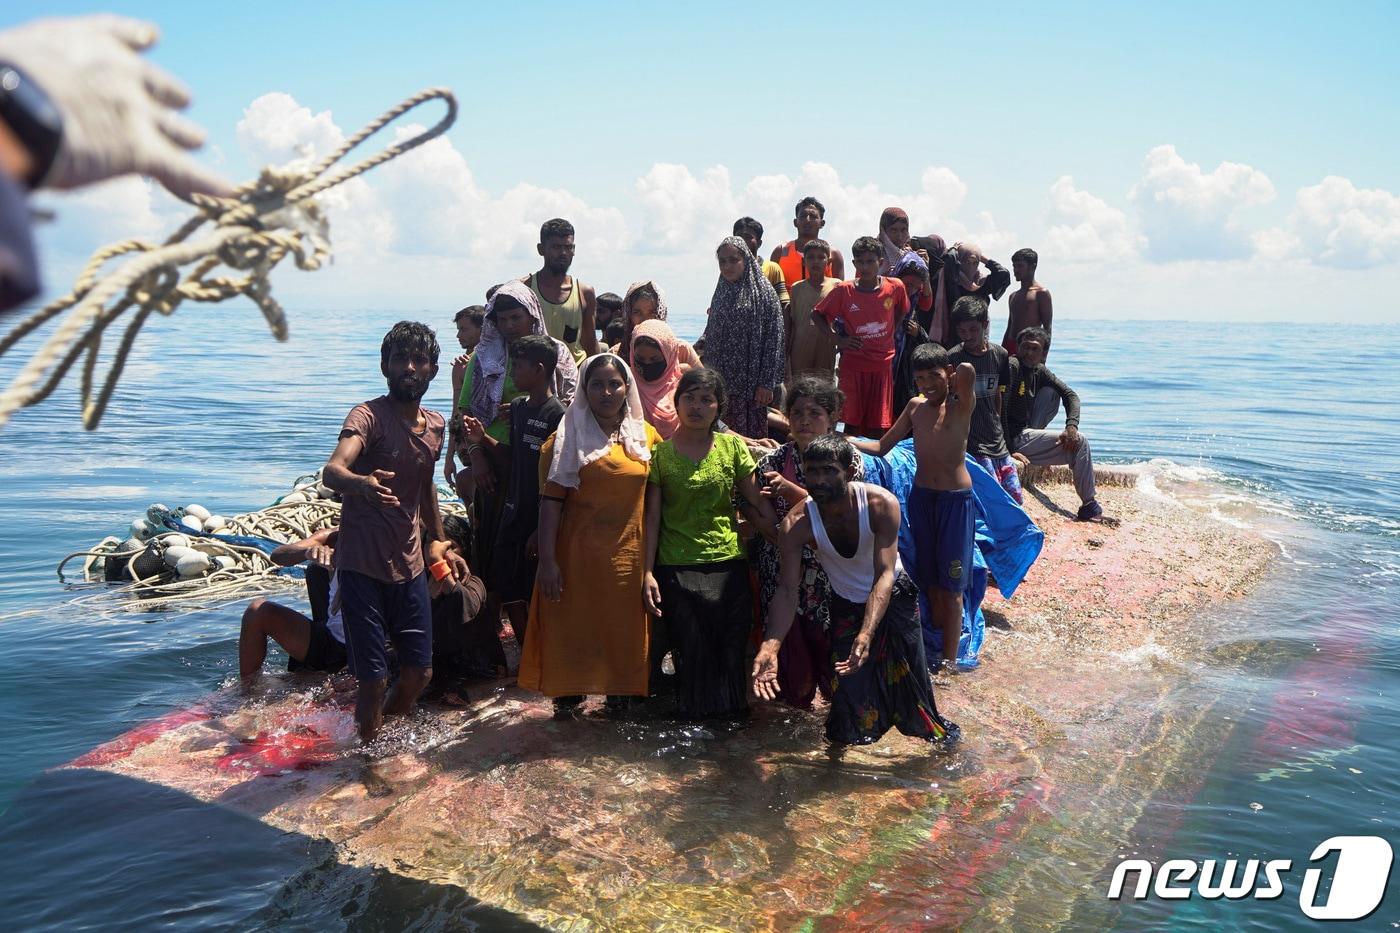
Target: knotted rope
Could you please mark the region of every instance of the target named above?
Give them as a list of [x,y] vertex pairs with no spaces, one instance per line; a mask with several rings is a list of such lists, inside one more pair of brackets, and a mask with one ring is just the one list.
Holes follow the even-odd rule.
[[[85,351],[81,387],[83,427],[92,431],[100,423],[141,327],[153,312],[171,316],[185,300],[214,303],[242,294],[256,302],[277,341],[287,339],[286,313],[272,295],[268,274],[289,253],[300,270],[317,270],[330,255],[327,222],[313,197],[442,135],[455,121],[458,103],[449,89],[431,88],[412,96],[347,139],[338,149],[308,169],[293,165],[264,168],[258,179],[239,186],[230,199],[196,195],[190,199],[199,212],[159,246],[131,238],[95,251],[70,292],[20,323],[0,341],[1,357],[30,333],[68,309],[73,309],[0,396],[0,428],[21,408],[33,406],[50,396]],[[448,110],[436,125],[337,172],[326,174],[346,154],[406,113],[435,98],[444,101]],[[104,331],[134,308],[100,389],[94,394],[96,372]],[[137,253],[109,274],[100,269],[114,258]],[[220,265],[245,275],[212,275]],[[213,227],[197,239],[191,237],[207,223]],[[197,265],[181,280],[181,268],[193,263]]]

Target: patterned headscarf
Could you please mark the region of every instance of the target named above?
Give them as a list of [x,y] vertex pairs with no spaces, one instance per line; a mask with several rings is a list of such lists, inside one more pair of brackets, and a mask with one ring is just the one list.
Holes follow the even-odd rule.
[[648,287],[655,293],[657,306],[655,319],[663,321],[667,319],[668,309],[664,293],[654,280],[644,280],[631,283],[626,290],[623,300],[622,311],[624,326],[624,335],[617,352],[626,360],[630,362],[630,356],[633,327],[631,316],[632,305],[641,289]]
[[[949,266],[946,260],[940,270],[935,287],[935,306],[932,327],[929,332],[932,338],[945,343],[952,342],[954,335],[949,333],[951,307],[948,302],[947,276],[949,275]],[[964,257],[975,254],[980,258],[982,254],[977,244],[967,244],[959,242],[953,245],[951,258],[956,264],[954,270],[960,290],[965,293],[978,291],[982,282],[987,278],[986,273],[979,268],[970,279],[961,268],[961,261]]]
[[[472,379],[470,405],[472,415],[487,425],[495,421],[502,398],[509,359],[508,346],[494,323],[497,304],[502,296],[510,297],[524,307],[531,317],[531,333],[541,335],[547,334],[538,298],[528,285],[519,281],[510,281],[501,286],[488,302],[479,343],[472,357]],[[567,404],[574,394],[578,379],[578,370],[568,346],[554,339],[558,355],[555,371],[556,394]]]
[[908,223],[909,219],[908,215],[903,209],[896,207],[888,207],[883,211],[879,221],[880,239],[884,254],[880,264],[879,274],[887,276],[892,275],[896,262],[910,249],[908,244],[902,247],[895,245],[886,232],[887,227],[894,222],[902,220]]
[[659,320],[646,320],[637,326],[632,335],[632,342],[628,350],[634,350],[638,339],[647,338],[655,342],[659,347],[666,365],[663,375],[653,382],[638,377],[638,388],[645,416],[663,439],[669,439],[679,427],[679,417],[676,411],[673,395],[682,374],[682,367],[678,360],[680,342],[668,324]]
[[[577,488],[580,482],[579,473],[583,467],[607,456],[614,442],[599,424],[588,403],[585,383],[574,396],[556,430],[548,481],[570,488]],[[631,459],[644,463],[650,461],[647,426],[635,376],[617,354],[600,353],[585,360],[581,371],[586,378],[596,364],[607,361],[619,368],[629,384],[622,422],[618,433],[620,442]]]
[[736,248],[743,258],[744,268],[743,274],[737,282],[730,282],[721,274],[711,300],[709,311],[710,320],[742,326],[742,320],[752,321],[760,310],[777,303],[777,295],[772,285],[763,274],[760,264],[751,253],[745,241],[740,236],[728,236],[722,242],[719,247],[728,246]]

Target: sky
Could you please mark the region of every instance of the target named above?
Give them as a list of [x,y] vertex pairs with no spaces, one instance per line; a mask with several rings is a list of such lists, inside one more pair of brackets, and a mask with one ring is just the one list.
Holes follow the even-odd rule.
[[[1314,3],[1005,3],[965,8],[838,4],[648,4],[116,3],[101,7],[52,1],[7,4],[0,26],[42,16],[112,11],[157,22],[163,38],[150,57],[192,88],[190,116],[210,134],[202,158],[235,182],[253,177],[262,166],[322,155],[375,116],[425,86],[453,88],[462,110],[447,136],[323,196],[336,260],[316,273],[279,268],[273,290],[287,307],[389,309],[443,316],[481,299],[487,286],[538,267],[534,246],[543,220],[562,215],[578,228],[574,273],[600,290],[622,292],[635,279],[656,279],[676,311],[703,313],[717,277],[713,251],[738,216],[753,215],[765,225],[764,251],[792,237],[793,204],[812,193],[827,205],[825,237],[846,252],[890,204],[907,209],[915,233],[976,242],[1004,264],[1018,247],[1036,248],[1060,318],[1388,322],[1400,317],[1400,120],[1395,120],[1400,4],[1355,2],[1328,8]],[[64,289],[90,251],[114,239],[168,235],[189,211],[147,181],[128,179],[41,201],[57,218],[40,233],[50,290]],[[408,123],[431,125],[442,111],[437,103],[409,115]]]

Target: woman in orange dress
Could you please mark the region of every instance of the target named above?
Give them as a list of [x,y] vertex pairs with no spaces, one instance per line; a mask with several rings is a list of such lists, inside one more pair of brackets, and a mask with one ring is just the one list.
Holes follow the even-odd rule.
[[643,514],[651,449],[661,439],[644,418],[638,389],[629,367],[615,354],[603,353],[586,360],[581,370],[580,387],[556,431],[541,448],[542,499],[538,537],[539,564],[517,683],[555,698],[556,715],[568,715],[589,695],[607,695],[615,705],[628,696],[647,696],[649,667],[648,621],[642,598],[644,529]]

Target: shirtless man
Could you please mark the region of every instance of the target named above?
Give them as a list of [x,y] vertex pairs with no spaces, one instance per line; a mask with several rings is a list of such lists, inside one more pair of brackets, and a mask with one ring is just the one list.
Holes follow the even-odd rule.
[[575,253],[575,229],[567,220],[556,218],[542,224],[537,251],[544,261],[540,270],[521,279],[539,298],[546,329],[550,336],[567,344],[578,362],[599,352],[595,322],[597,309],[595,289],[568,275]]
[[[778,264],[784,273],[784,279],[791,293],[794,284],[809,277],[803,266],[805,248],[808,243],[818,238],[824,225],[825,206],[816,198],[809,196],[799,201],[795,208],[794,226],[797,232],[796,239],[775,247],[770,257],[770,261]],[[844,279],[844,257],[839,250],[831,248],[824,275],[839,281]]]
[[912,398],[889,431],[877,442],[854,441],[856,448],[882,456],[913,432],[917,470],[908,501],[917,564],[912,577],[927,596],[942,637],[945,670],[955,672],[963,619],[962,598],[973,564],[975,503],[966,464],[966,445],[976,397],[974,389],[975,369],[966,361],[955,368],[946,350],[934,342],[916,347],[912,359],[914,381],[921,394]]
[[897,546],[901,507],[893,494],[875,485],[850,481],[849,466],[855,454],[848,439],[830,433],[812,441],[802,453],[807,497],[793,507],[781,526],[779,581],[769,608],[769,623],[751,673],[755,695],[770,700],[778,696],[778,652],[795,616],[805,548],[812,546],[830,581],[830,646],[822,675],[836,683],[826,723],[827,739],[837,746],[874,743],[892,726],[908,736],[934,741],[954,742],[960,734],[958,726],[942,718],[936,708],[917,613],[917,589],[900,565]]
[[[1038,256],[1034,249],[1024,248],[1015,252],[1012,257],[1012,269],[1014,277],[1021,287],[1009,297],[1009,320],[1002,344],[1011,356],[1017,355],[1017,334],[1029,327],[1041,327],[1049,334],[1052,330],[1052,298],[1049,290],[1035,280]],[[1048,353],[1048,341],[1045,349]]]

